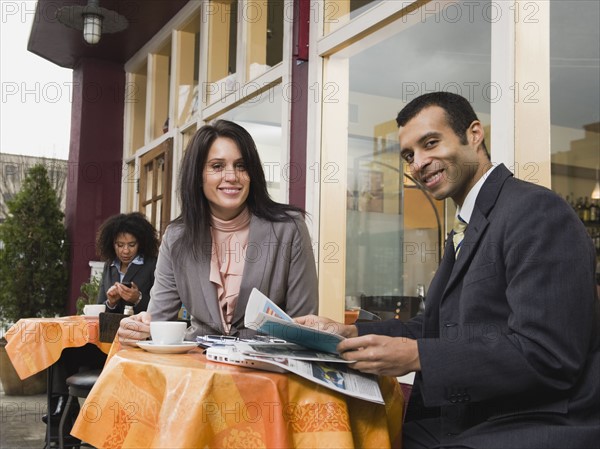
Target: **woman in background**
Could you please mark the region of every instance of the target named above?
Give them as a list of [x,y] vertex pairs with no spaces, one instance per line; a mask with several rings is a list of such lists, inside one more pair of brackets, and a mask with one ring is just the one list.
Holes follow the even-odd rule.
[[244,312],[252,288],[257,288],[292,316],[301,316],[317,309],[318,296],[316,268],[309,235],[303,217],[304,211],[296,207],[275,202],[269,197],[265,176],[255,143],[247,130],[232,122],[221,120],[198,130],[189,144],[182,161],[179,184],[181,215],[168,226],[161,243],[151,301],[147,312],[122,320],[119,332],[120,342],[132,344],[149,336],[150,320],[165,321],[176,320],[182,303],[191,315],[191,324],[185,336],[188,341],[199,335],[214,334],[240,336],[250,335],[254,332],[244,327]]
[[157,259],[159,243],[156,230],[140,212],[125,214],[118,214],[107,219],[101,226],[98,232],[96,246],[101,259],[105,262],[98,297],[98,303],[106,305],[106,312],[123,313],[126,305],[134,306],[134,312],[138,313],[146,310],[150,299],[150,291],[154,282],[154,275]]

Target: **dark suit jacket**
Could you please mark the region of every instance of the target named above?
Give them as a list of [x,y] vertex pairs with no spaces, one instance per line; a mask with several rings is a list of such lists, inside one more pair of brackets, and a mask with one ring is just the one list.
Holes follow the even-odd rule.
[[[248,243],[241,285],[231,327],[230,335],[250,335],[254,332],[244,328],[244,313],[251,290],[255,287],[277,304],[292,317],[316,313],[318,302],[317,275],[310,237],[306,225],[301,217],[285,222],[270,222],[252,215],[250,223]],[[159,321],[176,320],[182,303],[191,315],[191,325],[186,336],[186,340],[194,340],[197,335],[224,334],[219,310],[216,289],[209,279],[212,244],[210,233],[204,235],[200,260],[195,260],[190,249],[177,244],[182,232],[181,225],[171,225],[167,229],[162,238],[156,272],[156,279],[152,292],[152,299],[148,309],[153,319]]]
[[517,179],[502,165],[492,171],[479,193],[458,260],[454,260],[452,239],[448,238],[443,259],[429,289],[424,314],[406,323],[392,320],[377,324],[359,324],[359,334],[376,333],[417,338],[422,371],[416,375],[406,419],[432,423],[443,444],[481,448],[597,448],[600,440],[600,314],[594,286],[595,250],[582,224],[569,205],[549,190]]
[[[122,282],[129,282],[133,281],[138,287],[142,295],[142,299],[138,304],[134,306],[134,313],[136,314],[147,310],[150,299],[150,293],[154,280],[154,273],[156,266],[157,259],[144,257],[144,265],[130,264]],[[101,280],[98,299],[98,303],[104,303],[107,299],[106,292],[115,282],[119,282],[119,274],[116,266],[111,266],[112,262],[106,262],[104,268]],[[106,308],[106,312],[117,313],[123,313],[125,305],[129,304],[121,298],[114,309]]]

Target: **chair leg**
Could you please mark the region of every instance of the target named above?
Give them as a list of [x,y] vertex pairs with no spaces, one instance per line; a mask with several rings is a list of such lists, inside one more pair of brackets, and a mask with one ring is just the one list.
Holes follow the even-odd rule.
[[70,415],[71,405],[74,398],[73,396],[69,395],[68,400],[62,414],[60,419],[58,431],[58,435],[59,449],[64,449],[64,427],[66,419],[70,419]]

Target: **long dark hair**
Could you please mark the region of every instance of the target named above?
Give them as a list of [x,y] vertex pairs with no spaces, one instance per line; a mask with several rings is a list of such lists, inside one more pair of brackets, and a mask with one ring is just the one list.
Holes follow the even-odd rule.
[[109,217],[100,227],[97,234],[96,245],[96,250],[102,261],[114,261],[117,257],[114,246],[117,235],[124,233],[128,233],[134,236],[138,243],[138,254],[151,258],[156,258],[158,254],[159,243],[156,230],[152,224],[148,221],[144,215],[138,212],[126,214],[120,214]]
[[304,215],[305,211],[298,207],[273,201],[268,194],[266,179],[255,142],[247,131],[238,124],[225,120],[218,120],[213,123],[202,126],[195,134],[188,145],[181,163],[179,179],[179,194],[181,206],[181,214],[173,222],[183,225],[183,234],[179,243],[184,247],[192,248],[194,256],[198,259],[202,236],[206,234],[210,226],[210,210],[208,201],[203,192],[203,173],[210,148],[216,139],[220,137],[229,138],[235,142],[242,156],[247,174],[250,180],[249,194],[246,203],[250,212],[256,216],[272,222],[288,221],[293,219],[291,213],[295,212]]

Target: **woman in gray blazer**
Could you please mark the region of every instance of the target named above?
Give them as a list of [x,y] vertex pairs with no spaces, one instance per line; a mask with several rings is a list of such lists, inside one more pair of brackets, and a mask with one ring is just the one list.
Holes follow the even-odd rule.
[[253,333],[244,327],[244,311],[252,288],[257,288],[292,316],[300,316],[317,311],[318,294],[316,268],[309,234],[303,219],[304,211],[294,206],[275,202],[269,197],[265,176],[255,143],[247,130],[232,122],[221,120],[198,130],[186,149],[180,170],[179,191],[182,213],[167,228],[162,239],[148,313],[143,313],[122,321],[119,331],[120,342],[133,344],[148,337],[150,320],[167,321],[176,320],[182,304],[191,315],[191,323],[185,339],[192,340],[198,335],[215,334],[242,336]]

